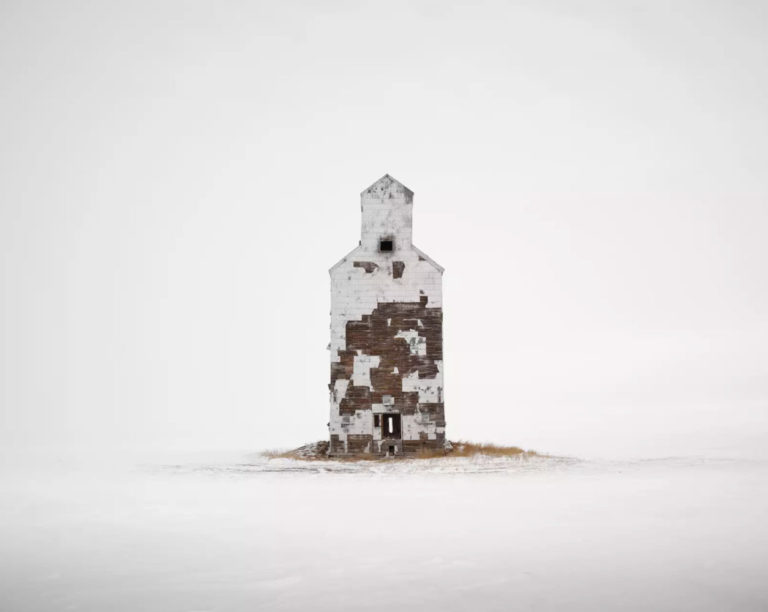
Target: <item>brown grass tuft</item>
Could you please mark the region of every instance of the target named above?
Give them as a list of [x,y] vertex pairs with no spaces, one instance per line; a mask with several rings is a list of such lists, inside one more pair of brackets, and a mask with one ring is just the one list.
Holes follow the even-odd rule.
[[536,451],[528,450],[527,451],[515,446],[502,446],[494,444],[475,443],[467,441],[461,440],[456,442],[452,442],[453,448],[449,456],[467,457],[477,455],[483,455],[497,457],[503,457],[522,456],[526,457],[541,456]]
[[[526,450],[513,446],[503,446],[492,444],[477,443],[462,440],[451,443],[450,449],[423,449],[416,454],[399,458],[428,459],[446,457],[469,457],[479,455],[495,457],[516,457],[525,458],[546,456],[531,450]],[[313,461],[333,460],[338,461],[380,461],[389,459],[374,455],[345,456],[327,457],[328,441],[321,441],[316,443],[308,444],[293,450],[268,450],[261,453],[265,457],[269,459],[276,459],[280,458]]]

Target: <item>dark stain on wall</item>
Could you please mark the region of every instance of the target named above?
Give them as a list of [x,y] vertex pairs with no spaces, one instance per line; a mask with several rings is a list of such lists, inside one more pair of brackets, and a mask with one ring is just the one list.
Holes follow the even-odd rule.
[[353,267],[358,268],[363,268],[366,273],[371,273],[378,269],[378,265],[376,263],[367,261],[353,261]]

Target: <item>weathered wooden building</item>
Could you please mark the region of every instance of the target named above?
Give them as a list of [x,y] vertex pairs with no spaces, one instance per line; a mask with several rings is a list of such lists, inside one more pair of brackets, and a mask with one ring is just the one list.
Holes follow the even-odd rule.
[[413,192],[386,174],[361,194],[362,226],[360,245],[331,268],[330,417],[330,455],[362,454],[397,455],[414,453],[422,449],[441,449],[446,444],[443,387],[442,268],[412,244],[412,220]]

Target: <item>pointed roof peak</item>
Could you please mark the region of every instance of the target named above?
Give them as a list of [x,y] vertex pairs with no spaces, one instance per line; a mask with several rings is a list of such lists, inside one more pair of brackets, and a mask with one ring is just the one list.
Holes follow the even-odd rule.
[[388,174],[385,174],[361,193],[361,198],[366,196],[383,199],[387,197],[392,198],[398,195],[403,195],[407,203],[412,202],[413,194],[411,190]]

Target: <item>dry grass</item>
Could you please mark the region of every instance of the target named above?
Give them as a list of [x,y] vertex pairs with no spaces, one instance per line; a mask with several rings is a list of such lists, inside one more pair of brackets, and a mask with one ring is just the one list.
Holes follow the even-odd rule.
[[[513,446],[502,446],[494,444],[475,443],[461,440],[451,443],[452,449],[425,449],[420,451],[415,455],[408,455],[407,458],[422,459],[428,459],[444,457],[469,457],[479,455],[493,457],[516,457],[525,458],[546,456],[531,450],[526,450]],[[373,455],[345,456],[327,457],[328,441],[321,441],[288,451],[278,450],[270,450],[262,452],[262,456],[272,459],[280,458],[313,461],[333,460],[338,461],[375,461],[388,460],[388,458]]]
[[476,455],[483,455],[495,457],[504,457],[523,456],[527,457],[540,456],[536,451],[530,450],[524,450],[518,447],[512,446],[503,446],[492,444],[475,443],[463,440],[452,443],[453,449],[450,453],[451,456],[465,457]]

